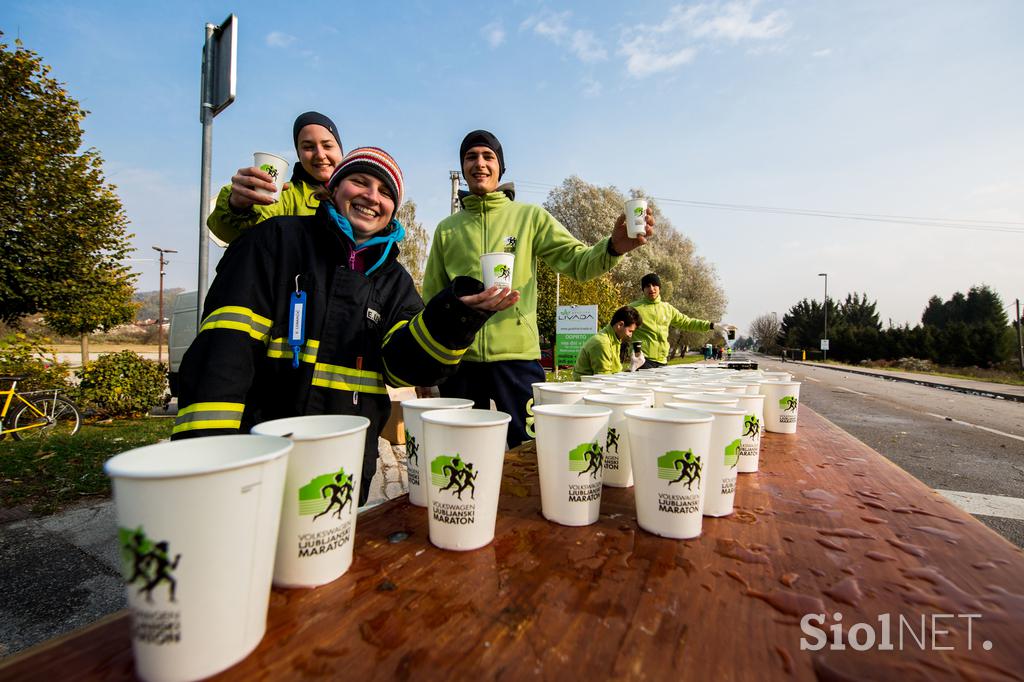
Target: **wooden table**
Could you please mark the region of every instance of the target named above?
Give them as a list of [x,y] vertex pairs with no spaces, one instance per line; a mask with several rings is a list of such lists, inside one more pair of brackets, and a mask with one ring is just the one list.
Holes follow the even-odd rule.
[[[857,440],[802,405],[797,435],[765,434],[759,474],[740,474],[736,511],[731,517],[705,520],[702,538],[678,542],[650,535],[636,526],[632,490],[604,488],[601,519],[591,527],[569,528],[545,521],[541,515],[535,456],[530,445],[508,454],[494,543],[470,553],[445,552],[429,545],[426,512],[401,498],[364,513],[359,519],[355,561],[349,573],[330,585],[313,590],[273,590],[267,635],[252,655],[218,677],[225,679],[556,679],[759,680],[777,678],[849,680],[1024,679],[1024,553]],[[83,630],[33,648],[0,665],[0,680],[129,679],[133,674],[128,615],[124,611]],[[800,619],[806,613],[826,613],[822,628],[831,638],[835,615],[841,611],[843,631],[864,622],[881,638],[880,616],[889,613],[893,650],[802,651]],[[923,648],[919,645],[922,615],[926,622]],[[864,626],[856,626],[858,642],[865,643]]]

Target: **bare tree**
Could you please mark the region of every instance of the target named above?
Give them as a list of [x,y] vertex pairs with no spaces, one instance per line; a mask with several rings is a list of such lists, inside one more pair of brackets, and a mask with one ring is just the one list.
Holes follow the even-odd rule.
[[766,313],[757,317],[751,322],[750,329],[750,334],[765,351],[771,352],[775,347],[780,331],[780,323],[777,316],[771,313]]
[[401,242],[399,260],[405,267],[412,277],[417,290],[422,289],[425,262],[428,252],[429,236],[425,228],[416,218],[416,204],[411,200],[407,200],[402,204],[397,213],[396,217],[406,230],[406,238]]

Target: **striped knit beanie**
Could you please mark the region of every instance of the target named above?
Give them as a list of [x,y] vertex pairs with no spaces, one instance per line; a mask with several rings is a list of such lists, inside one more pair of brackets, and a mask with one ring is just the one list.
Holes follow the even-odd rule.
[[399,208],[403,200],[404,192],[404,181],[402,172],[397,163],[389,154],[380,148],[372,147],[361,147],[353,150],[346,154],[334,171],[327,184],[327,189],[332,193],[343,178],[348,175],[358,172],[369,174],[381,180],[390,190],[395,201],[395,212]]

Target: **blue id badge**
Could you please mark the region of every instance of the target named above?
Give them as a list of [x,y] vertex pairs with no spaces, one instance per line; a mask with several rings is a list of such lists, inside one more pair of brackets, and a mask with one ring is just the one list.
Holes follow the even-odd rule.
[[305,343],[306,300],[307,296],[305,292],[297,289],[290,297],[288,343],[292,351],[292,368],[299,368],[301,350]]

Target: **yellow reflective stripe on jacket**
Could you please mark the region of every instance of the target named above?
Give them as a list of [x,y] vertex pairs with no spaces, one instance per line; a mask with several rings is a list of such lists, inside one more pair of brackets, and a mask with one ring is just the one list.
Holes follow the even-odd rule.
[[386,345],[394,333],[408,324],[409,320],[401,320],[392,327],[385,335],[383,340],[383,344]]
[[214,310],[203,322],[200,329],[201,332],[213,329],[231,329],[244,332],[256,340],[266,342],[269,337],[271,323],[270,319],[258,315],[248,308],[237,306],[226,306]]
[[384,376],[388,384],[398,387],[408,387],[413,385],[404,381],[398,377],[389,369],[386,359],[382,360],[384,368]]
[[340,390],[380,394],[387,394],[382,375],[377,372],[356,369],[323,363],[315,363],[312,385]]
[[220,402],[205,402],[203,403],[195,403],[179,410],[173,431],[174,434],[186,431],[201,429],[238,429],[241,423],[242,415],[245,407],[243,403]]
[[[284,338],[277,338],[270,341],[267,350],[267,357],[281,359],[286,359],[291,360],[293,356],[291,348]],[[316,362],[319,344],[318,340],[311,339],[306,341],[305,345],[300,353],[300,360],[311,364]]]
[[413,336],[416,341],[429,355],[442,364],[453,365],[458,364],[466,350],[454,350],[446,348],[435,340],[430,334],[422,318],[422,312],[411,319],[409,326]]

